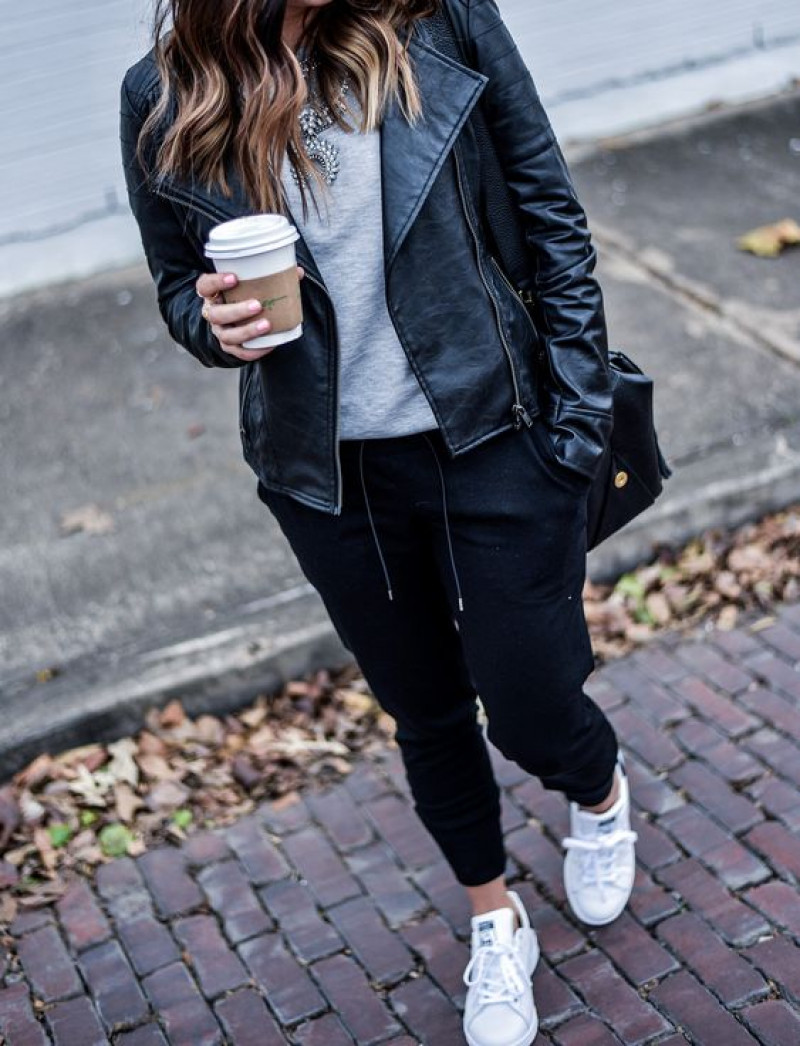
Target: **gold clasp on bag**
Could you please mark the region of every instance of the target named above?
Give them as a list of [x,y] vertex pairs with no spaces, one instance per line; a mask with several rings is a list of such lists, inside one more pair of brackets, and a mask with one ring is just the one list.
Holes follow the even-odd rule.
[[625,470],[620,470],[615,474],[614,479],[614,484],[617,489],[624,487],[628,483],[628,474]]

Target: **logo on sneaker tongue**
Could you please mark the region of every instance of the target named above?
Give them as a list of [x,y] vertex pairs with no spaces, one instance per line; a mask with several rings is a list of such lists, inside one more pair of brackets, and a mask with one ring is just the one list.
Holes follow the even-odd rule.
[[478,923],[477,929],[478,933],[478,945],[480,946],[492,944],[495,938],[495,925],[493,920],[483,920]]

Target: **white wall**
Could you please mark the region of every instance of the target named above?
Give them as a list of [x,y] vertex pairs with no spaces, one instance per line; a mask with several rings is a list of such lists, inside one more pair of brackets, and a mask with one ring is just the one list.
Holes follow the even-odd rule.
[[[0,0],[0,81],[4,115],[0,151],[0,296],[58,279],[75,277],[140,259],[138,234],[127,209],[117,136],[119,82],[124,71],[147,47],[149,4],[144,0],[71,0]],[[500,0],[500,5],[528,61],[559,135],[566,141],[619,132],[702,107],[711,100],[732,100],[772,92],[800,74],[800,2],[793,0],[611,0]]]

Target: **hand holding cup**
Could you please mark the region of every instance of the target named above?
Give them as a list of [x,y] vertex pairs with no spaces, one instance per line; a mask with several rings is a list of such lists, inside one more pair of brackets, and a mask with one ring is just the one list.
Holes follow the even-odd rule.
[[[232,303],[225,303],[219,299],[225,290],[229,290],[237,285],[238,279],[234,273],[215,272],[202,274],[195,283],[196,293],[207,302],[206,318],[223,351],[247,362],[258,360],[273,351],[276,346],[257,349],[244,348],[243,343],[256,338],[268,332],[271,326],[270,322],[264,315],[264,308],[256,298]],[[301,266],[296,266],[299,280],[303,278],[305,274]]]

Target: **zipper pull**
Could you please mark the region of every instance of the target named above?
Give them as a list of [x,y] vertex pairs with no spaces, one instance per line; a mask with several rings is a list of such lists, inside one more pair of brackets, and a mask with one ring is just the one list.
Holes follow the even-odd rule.
[[534,424],[532,419],[523,405],[519,403],[515,403],[512,407],[512,412],[514,416],[514,426],[517,430],[521,427],[522,421],[529,428]]

